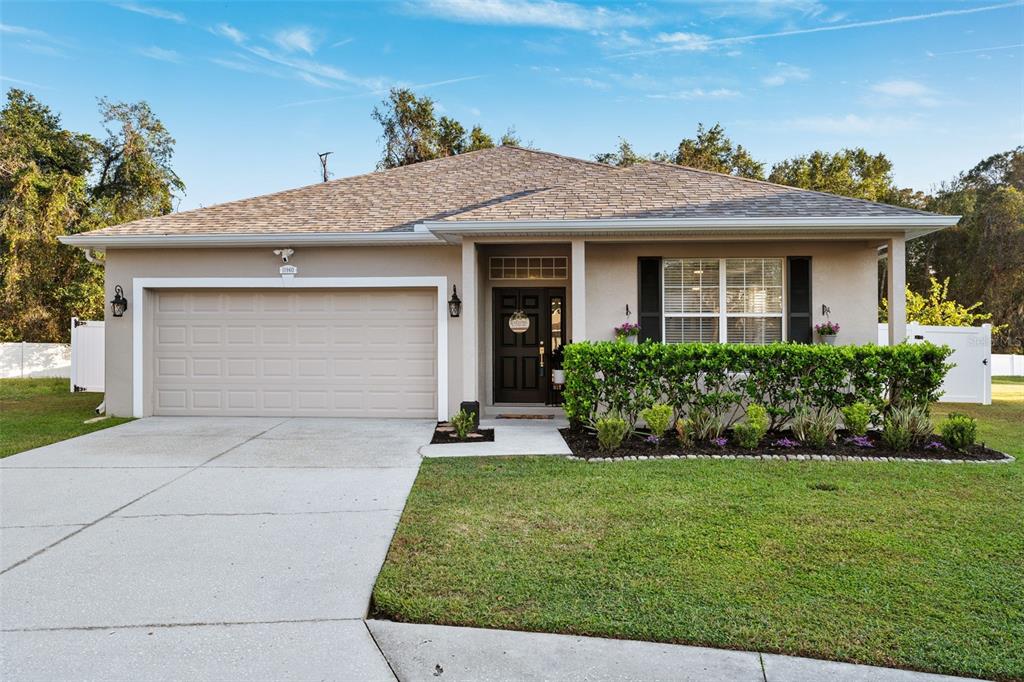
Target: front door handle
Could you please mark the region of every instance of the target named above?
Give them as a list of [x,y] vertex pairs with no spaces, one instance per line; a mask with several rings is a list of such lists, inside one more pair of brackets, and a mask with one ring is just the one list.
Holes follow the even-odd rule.
[[539,351],[539,374],[542,375],[544,374],[545,359],[545,353],[544,342],[542,341],[539,346],[538,353]]

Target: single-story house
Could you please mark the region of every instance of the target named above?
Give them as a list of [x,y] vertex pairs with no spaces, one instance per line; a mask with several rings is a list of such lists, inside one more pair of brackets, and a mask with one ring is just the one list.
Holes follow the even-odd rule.
[[127,308],[119,318],[106,313],[106,407],[114,415],[259,415],[446,418],[464,401],[479,401],[484,414],[534,409],[550,401],[551,353],[569,341],[613,339],[613,328],[628,320],[641,326],[641,337],[668,342],[813,342],[812,324],[830,319],[841,325],[838,343],[876,342],[879,250],[888,252],[889,340],[904,340],[905,241],[957,223],[956,218],[655,162],[620,168],[540,151],[504,146],[138,221],[62,238],[65,243],[105,254],[107,300],[120,296]]

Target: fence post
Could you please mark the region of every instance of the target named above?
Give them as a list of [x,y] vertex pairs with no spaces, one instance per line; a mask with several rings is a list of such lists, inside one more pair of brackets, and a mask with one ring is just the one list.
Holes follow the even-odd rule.
[[20,378],[24,379],[25,357],[25,346],[26,342],[23,340],[21,343],[20,371]]

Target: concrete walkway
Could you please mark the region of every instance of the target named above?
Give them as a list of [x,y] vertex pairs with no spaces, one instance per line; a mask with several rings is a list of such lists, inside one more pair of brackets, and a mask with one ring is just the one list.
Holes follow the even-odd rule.
[[126,424],[0,460],[0,680],[240,679],[395,679],[363,623],[372,587],[420,463],[416,449],[430,438],[433,422],[297,419],[152,418]]
[[398,678],[404,681],[476,682],[481,680],[538,681],[542,680],[595,681],[629,680],[687,682],[815,682],[826,680],[833,682],[940,682],[966,679],[898,670],[759,653],[587,637],[399,623],[369,620],[368,627]]
[[480,428],[494,428],[495,438],[493,442],[473,442],[427,445],[419,450],[424,457],[465,457],[488,456],[537,455],[568,455],[573,454],[557,430],[568,425],[564,418],[554,419],[481,419]]

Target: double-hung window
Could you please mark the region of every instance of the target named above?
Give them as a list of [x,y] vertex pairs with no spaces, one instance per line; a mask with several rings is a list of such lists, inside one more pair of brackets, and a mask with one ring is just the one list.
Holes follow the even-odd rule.
[[663,339],[669,343],[692,342],[719,342],[768,343],[783,340],[783,261],[779,258],[683,258],[663,260]]

